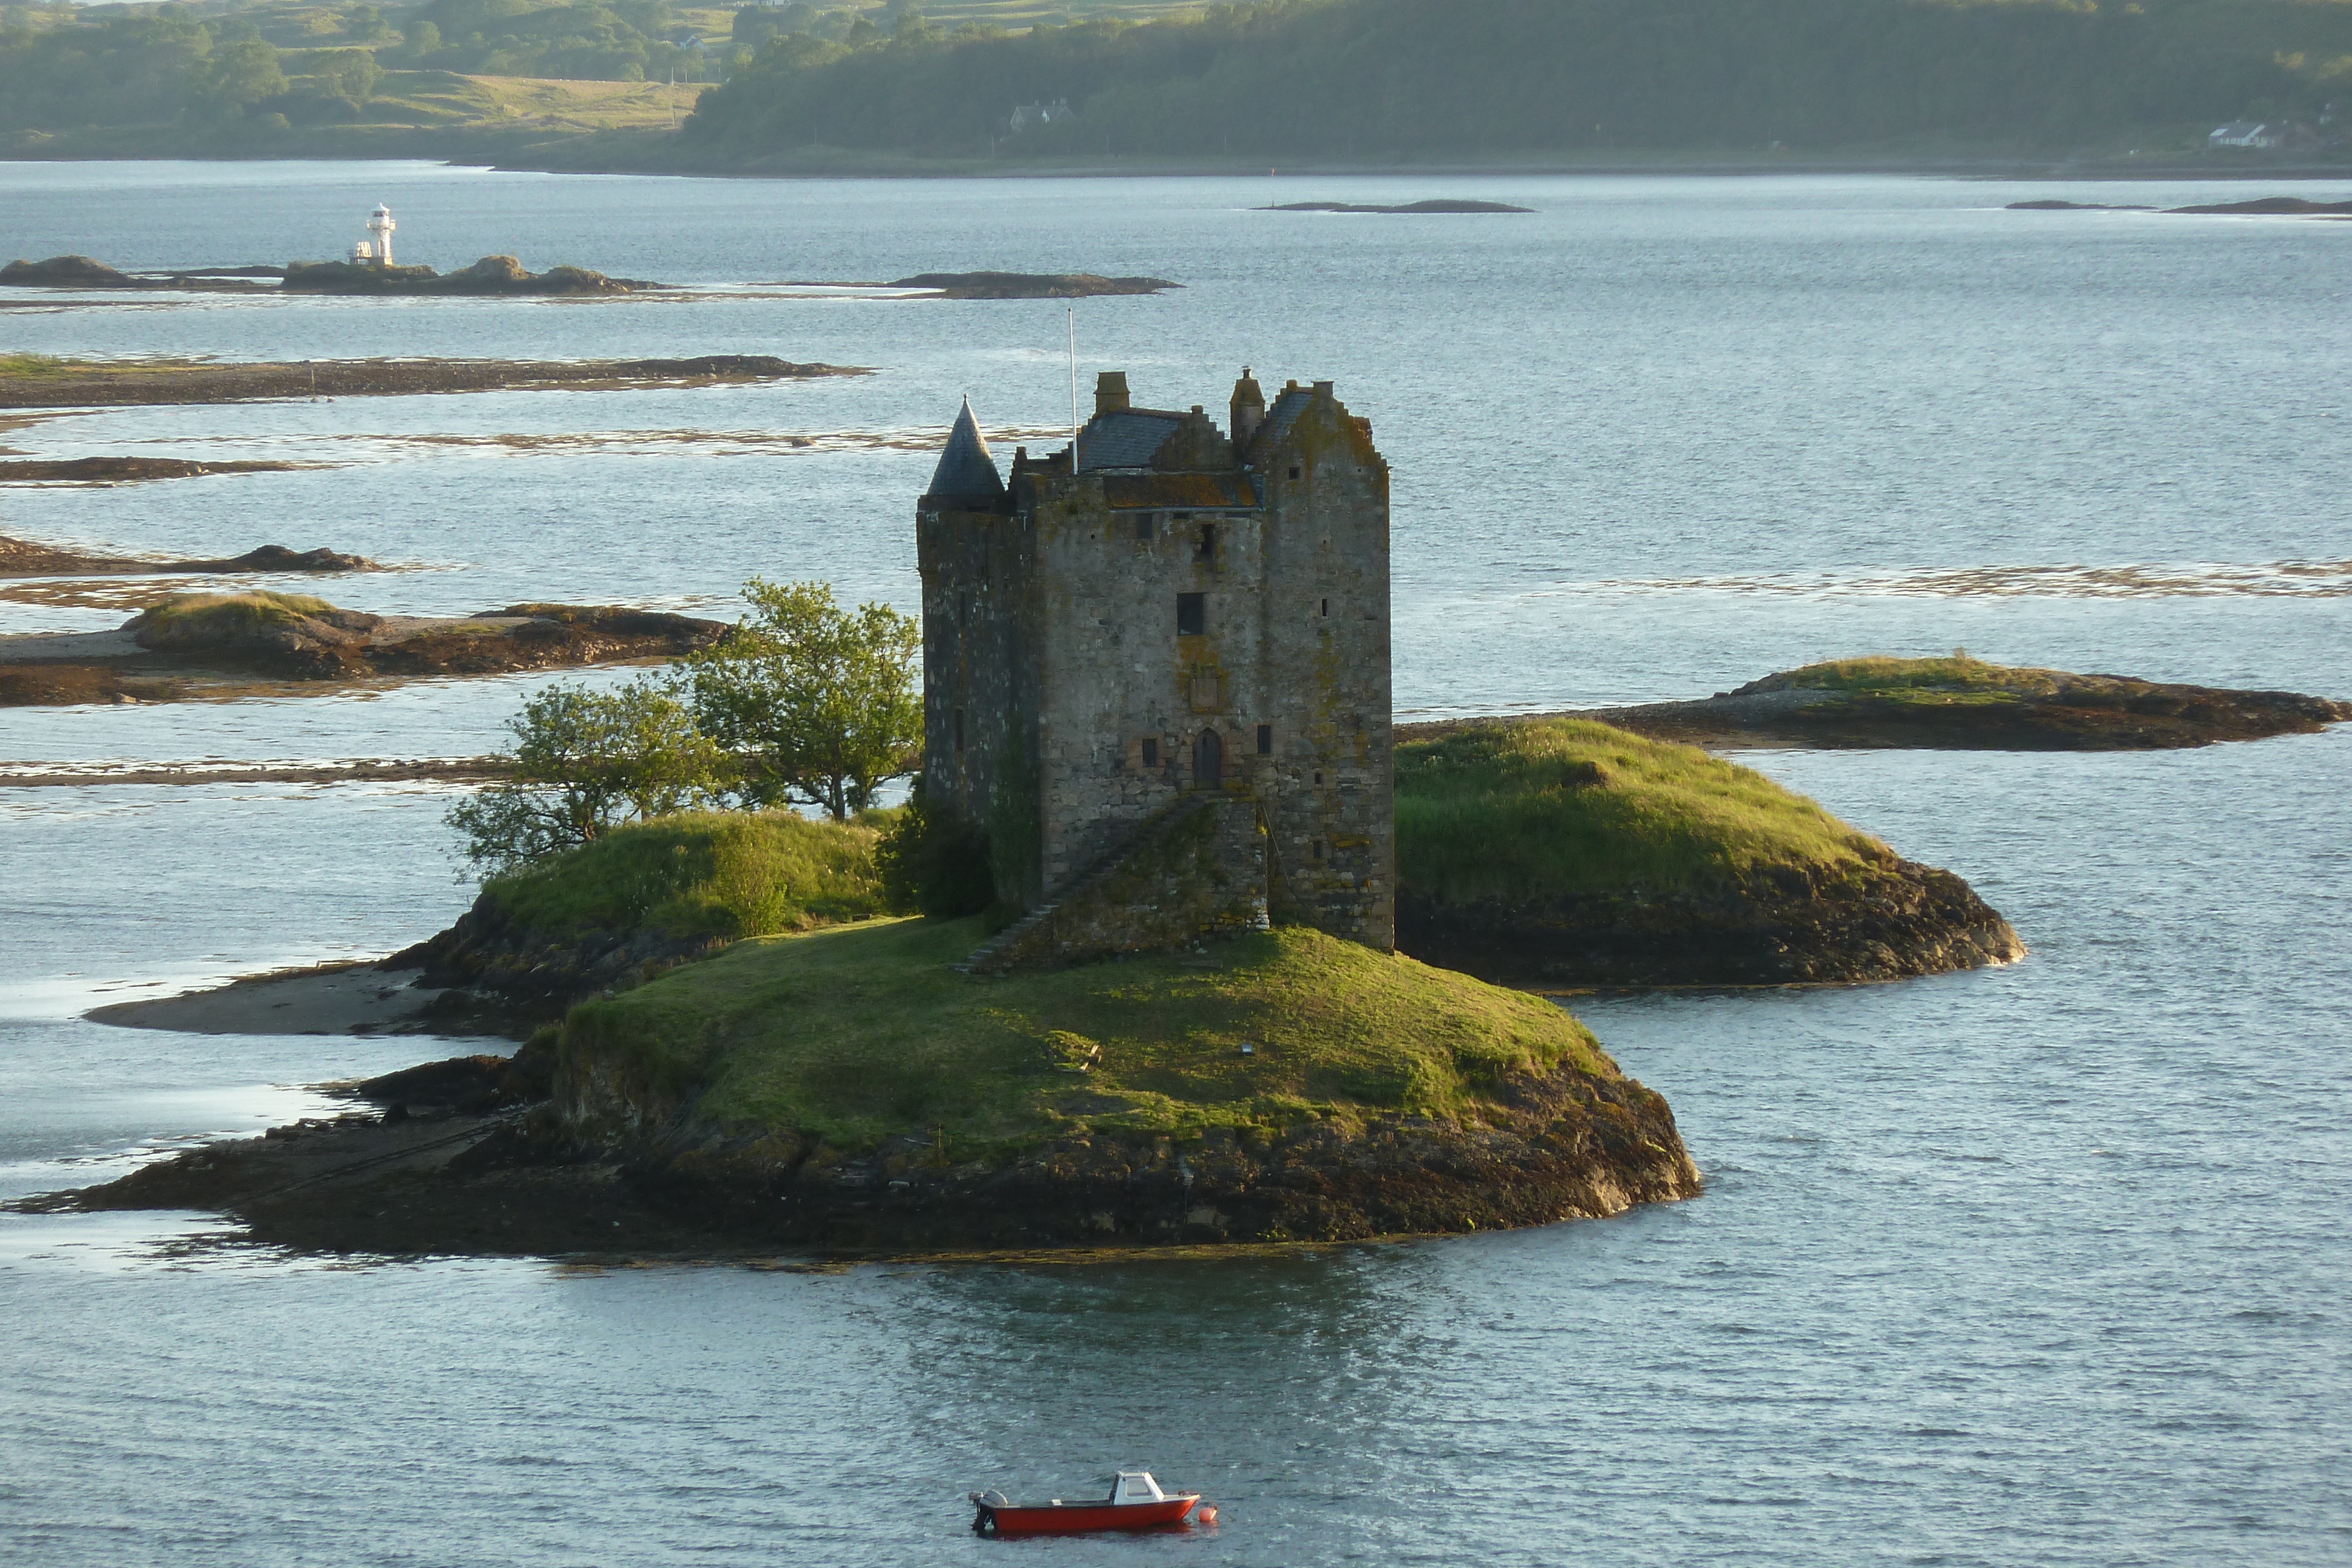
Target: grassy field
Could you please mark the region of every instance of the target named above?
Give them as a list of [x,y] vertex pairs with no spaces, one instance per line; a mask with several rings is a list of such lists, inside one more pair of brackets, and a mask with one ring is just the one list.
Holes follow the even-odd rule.
[[1397,832],[1401,884],[1446,903],[1581,894],[1637,897],[1723,887],[1759,865],[1848,866],[1891,854],[1884,845],[1762,776],[1692,747],[1653,741],[1600,723],[1563,719],[1480,727],[1397,747]]
[[562,1050],[574,1067],[593,1060],[677,1097],[698,1092],[697,1118],[725,1127],[795,1127],[848,1149],[910,1127],[936,1128],[944,1150],[961,1159],[1078,1131],[1186,1133],[1214,1125],[1270,1128],[1368,1108],[1446,1115],[1475,1107],[1483,1087],[1507,1068],[1571,1062],[1613,1077],[1616,1071],[1584,1028],[1552,1003],[1297,927],[1210,945],[1202,952],[982,980],[950,968],[985,936],[979,920],[893,919],[738,944],[710,960],[679,968],[615,999],[583,1003],[565,1022]]
[[789,812],[688,812],[619,828],[587,846],[488,883],[485,889],[524,925],[551,934],[648,926],[677,936],[716,935],[729,939],[803,931],[822,925],[870,918],[885,908],[874,862],[877,825],[810,821]]
[[552,131],[666,129],[690,113],[705,85],[652,82],[590,81],[466,75],[440,70],[391,70],[384,72],[365,108],[367,125],[456,130],[542,129]]

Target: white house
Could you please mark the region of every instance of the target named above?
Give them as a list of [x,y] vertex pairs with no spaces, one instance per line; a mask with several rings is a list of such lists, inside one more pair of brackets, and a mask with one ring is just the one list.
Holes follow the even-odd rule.
[[2209,148],[2234,147],[2262,149],[2273,148],[2282,144],[2284,129],[2265,123],[2242,120],[2231,122],[2214,129],[2209,135]]

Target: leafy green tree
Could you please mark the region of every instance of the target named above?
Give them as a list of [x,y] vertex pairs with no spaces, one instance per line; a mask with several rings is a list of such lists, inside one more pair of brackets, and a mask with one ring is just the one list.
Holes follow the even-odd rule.
[[373,52],[361,47],[320,51],[311,57],[310,70],[331,91],[362,103],[371,97],[383,74]]
[[829,586],[820,582],[776,584],[754,578],[743,591],[754,612],[721,644],[688,657],[684,681],[697,722],[731,758],[733,791],[750,807],[805,801],[843,821],[867,807],[881,784],[912,771],[921,741],[922,707],[917,682],[920,641],[919,623],[886,605],[869,602],[851,612],[839,607]]
[[198,120],[220,123],[238,120],[249,106],[287,92],[289,85],[277,51],[247,23],[226,26],[207,57],[189,74],[190,112]]
[[931,918],[951,918],[987,910],[994,900],[995,889],[987,833],[975,825],[928,810],[919,776],[909,800],[876,845],[876,861],[887,902],[895,911],[915,911]]
[[446,820],[466,836],[468,860],[478,869],[495,874],[592,841],[615,826],[714,803],[725,758],[696,727],[688,709],[659,681],[643,677],[607,694],[561,683],[531,697],[509,727],[515,737],[512,775],[452,809]]

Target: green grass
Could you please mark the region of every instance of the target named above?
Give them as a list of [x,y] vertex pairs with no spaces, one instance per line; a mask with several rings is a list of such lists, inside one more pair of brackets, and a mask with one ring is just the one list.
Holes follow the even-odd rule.
[[961,1160],[1076,1131],[1184,1135],[1214,1125],[1268,1128],[1371,1109],[1442,1115],[1475,1109],[1484,1087],[1507,1068],[1570,1062],[1612,1077],[1617,1070],[1581,1025],[1551,1003],[1298,927],[1212,944],[1202,952],[982,980],[950,969],[986,935],[980,920],[891,919],[738,944],[711,960],[682,967],[616,998],[577,1007],[565,1024],[562,1050],[573,1068],[591,1061],[672,1097],[698,1092],[697,1118],[727,1129],[795,1128],[848,1149],[908,1128],[935,1130],[944,1152]]
[[335,612],[337,607],[314,596],[262,591],[226,594],[192,593],[172,596],[143,613],[142,622],[155,632],[177,639],[223,633],[272,624],[288,624],[299,620]]
[[24,352],[0,353],[0,378],[28,378],[60,375],[77,368],[74,362],[51,356]]
[[709,934],[730,939],[806,930],[816,925],[874,916],[885,907],[872,852],[878,834],[874,824],[816,822],[785,811],[752,813],[714,811],[679,814],[623,827],[583,847],[488,883],[485,889],[523,924],[552,934],[649,926],[679,936]]
[[1889,856],[1885,845],[1764,777],[1693,747],[1654,741],[1592,721],[1565,719],[1480,727],[1398,747],[1396,756],[1397,836],[1401,884],[1451,904],[1493,897],[1511,901],[1559,895],[1648,896],[1724,888],[1759,866],[1801,865],[1837,870]]
[[2005,695],[2053,690],[2053,671],[2001,666],[1958,653],[1949,657],[1916,659],[1874,656],[1822,662],[1770,675],[1742,690],[1814,689],[1893,696],[1908,692],[1928,691],[1980,693],[1994,700]]

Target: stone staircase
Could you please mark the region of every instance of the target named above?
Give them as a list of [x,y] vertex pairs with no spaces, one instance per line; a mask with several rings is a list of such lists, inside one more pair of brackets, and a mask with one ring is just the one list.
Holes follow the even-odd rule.
[[1066,903],[1096,888],[1135,854],[1160,841],[1194,815],[1220,804],[1225,797],[1206,791],[1184,796],[1123,835],[1076,875],[1066,881],[1053,897],[1028,909],[1016,922],[1002,930],[951,968],[964,974],[999,973],[1002,956],[1016,950]]

